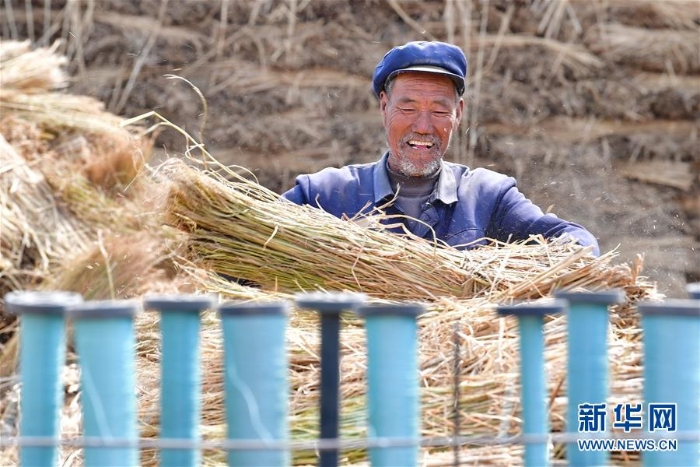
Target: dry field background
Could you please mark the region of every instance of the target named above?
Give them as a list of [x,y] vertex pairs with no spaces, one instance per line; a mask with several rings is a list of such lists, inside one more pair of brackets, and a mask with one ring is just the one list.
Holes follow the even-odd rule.
[[[460,134],[455,138],[448,158],[473,166],[485,166],[516,176],[523,191],[544,208],[585,225],[599,237],[603,251],[619,247],[623,261],[644,253],[646,274],[658,282],[659,290],[672,296],[683,296],[683,283],[700,279],[698,246],[700,235],[700,3],[696,0],[662,1],[633,0],[583,1],[552,0],[490,1],[440,0],[230,0],[10,0],[0,6],[1,37],[47,45],[61,39],[59,51],[69,56],[70,92],[96,97],[113,113],[129,117],[155,110],[201,139],[218,160],[250,168],[264,185],[279,192],[292,186],[295,175],[329,166],[376,160],[385,147],[378,108],[369,86],[374,65],[389,48],[409,40],[440,39],[462,45],[470,61],[467,109]],[[155,144],[160,151],[175,155],[185,150],[182,138],[176,132],[163,132]],[[166,78],[170,73],[187,79],[203,93],[207,109],[187,82]]]

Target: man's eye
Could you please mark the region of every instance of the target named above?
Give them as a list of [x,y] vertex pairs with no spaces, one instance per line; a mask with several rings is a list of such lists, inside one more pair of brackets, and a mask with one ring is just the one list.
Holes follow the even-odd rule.
[[400,111],[406,113],[412,113],[416,112],[416,109],[412,108],[399,108]]

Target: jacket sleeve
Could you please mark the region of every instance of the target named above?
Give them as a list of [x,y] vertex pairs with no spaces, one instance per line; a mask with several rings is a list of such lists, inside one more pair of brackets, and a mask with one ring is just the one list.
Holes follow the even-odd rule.
[[296,178],[295,186],[282,194],[281,197],[299,205],[308,204],[309,180],[307,175],[301,175]]
[[488,235],[501,241],[516,240],[525,240],[534,235],[540,235],[548,239],[563,237],[568,235],[579,244],[583,246],[593,246],[593,254],[600,256],[599,246],[595,237],[581,225],[563,220],[552,214],[544,214],[541,209],[524,196],[517,188],[514,183],[506,187],[495,209],[492,217]]

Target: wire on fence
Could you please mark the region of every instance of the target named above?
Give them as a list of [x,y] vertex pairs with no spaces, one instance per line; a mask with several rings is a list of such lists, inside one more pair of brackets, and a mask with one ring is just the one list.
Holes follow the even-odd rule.
[[303,441],[268,440],[254,439],[218,440],[164,439],[140,438],[135,440],[114,438],[93,437],[61,438],[24,436],[0,438],[0,448],[21,446],[34,447],[59,446],[79,448],[86,447],[109,447],[149,449],[179,449],[232,450],[244,449],[253,450],[278,450],[283,449],[293,451],[363,449],[414,446],[437,448],[441,447],[518,445],[549,443],[573,444],[580,440],[593,439],[599,440],[612,439],[639,439],[641,434],[646,439],[694,442],[700,441],[700,430],[696,431],[648,433],[635,432],[625,433],[552,433],[548,435],[518,435],[509,437],[470,436],[448,437],[394,438],[323,439]]

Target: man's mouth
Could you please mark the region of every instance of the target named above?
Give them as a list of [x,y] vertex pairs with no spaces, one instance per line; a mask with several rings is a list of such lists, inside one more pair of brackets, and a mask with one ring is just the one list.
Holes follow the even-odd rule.
[[431,142],[427,141],[413,140],[409,140],[407,143],[409,146],[415,149],[428,149],[432,148],[434,144]]

